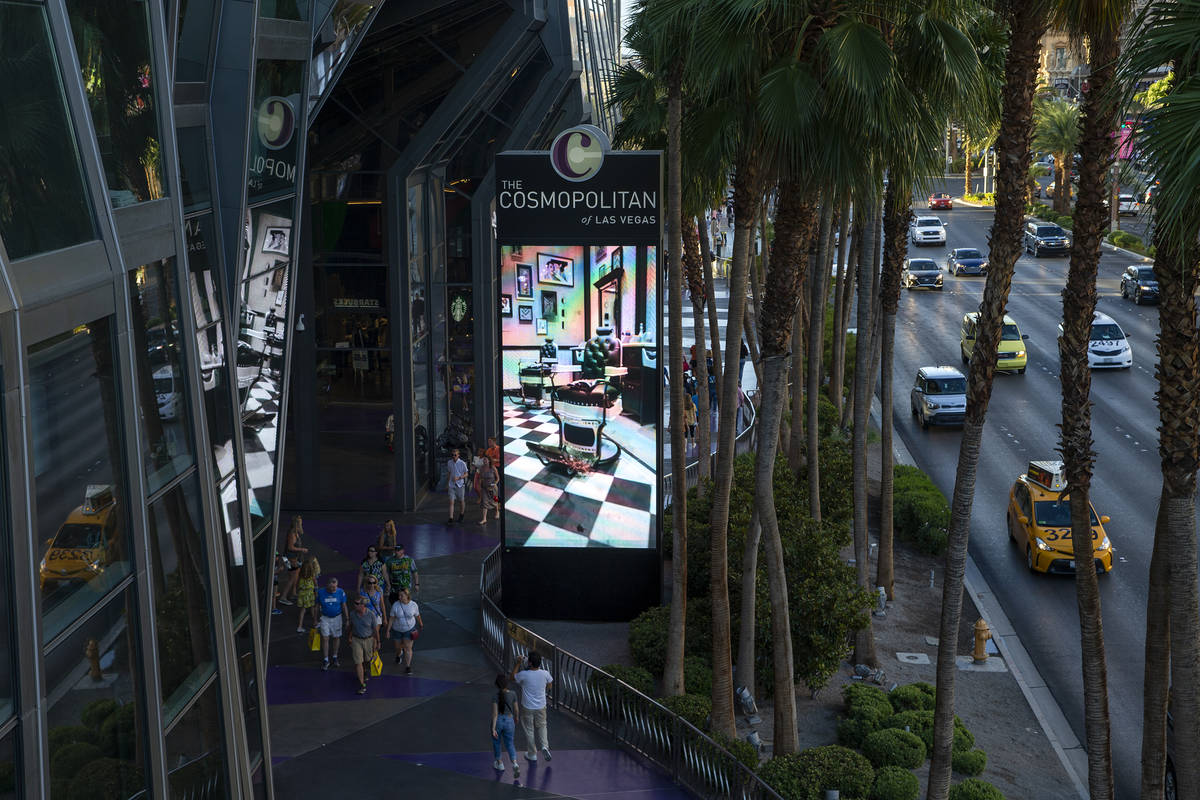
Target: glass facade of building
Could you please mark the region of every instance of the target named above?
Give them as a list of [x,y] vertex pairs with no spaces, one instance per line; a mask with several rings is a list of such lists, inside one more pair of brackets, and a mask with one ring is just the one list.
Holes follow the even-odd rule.
[[0,606],[13,611],[0,617],[0,798],[271,797],[270,738],[265,711],[265,654],[278,526],[292,510],[413,507],[439,481],[440,446],[458,437],[481,444],[497,414],[492,158],[499,150],[543,148],[558,130],[583,121],[610,127],[600,90],[604,78],[586,63],[594,52],[615,52],[615,8],[590,3],[481,0],[373,5],[359,0],[0,0],[0,355],[0,497]]

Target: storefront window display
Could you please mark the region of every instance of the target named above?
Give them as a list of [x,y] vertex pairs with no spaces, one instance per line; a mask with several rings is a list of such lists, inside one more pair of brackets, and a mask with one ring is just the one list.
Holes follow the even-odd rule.
[[661,375],[657,357],[657,307],[649,290],[657,283],[655,247],[610,246],[505,247],[501,248],[500,315],[502,348],[505,512],[505,545],[512,547],[577,547],[596,546],[651,549],[657,546],[657,462]]

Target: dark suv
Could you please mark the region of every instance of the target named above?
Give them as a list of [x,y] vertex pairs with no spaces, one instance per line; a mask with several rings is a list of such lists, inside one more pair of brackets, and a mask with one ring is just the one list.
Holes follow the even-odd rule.
[[1127,267],[1122,275],[1121,284],[1121,293],[1123,298],[1132,299],[1137,305],[1146,302],[1157,302],[1159,298],[1159,289],[1153,265],[1132,265]]
[[1024,234],[1024,249],[1036,257],[1044,253],[1064,255],[1069,253],[1071,242],[1065,230],[1056,224],[1037,222],[1028,222]]

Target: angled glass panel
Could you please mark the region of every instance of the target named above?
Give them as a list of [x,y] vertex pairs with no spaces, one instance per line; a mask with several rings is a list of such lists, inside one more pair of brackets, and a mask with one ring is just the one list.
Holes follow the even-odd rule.
[[151,575],[155,596],[159,670],[164,701],[164,718],[169,724],[214,671],[211,615],[208,597],[210,583],[207,571],[198,477],[194,474],[151,505],[149,517],[150,536],[154,546],[150,554]]
[[337,70],[361,33],[375,5],[348,0],[338,0],[332,13],[325,19],[315,35],[313,54],[310,67],[309,106],[310,111],[323,94],[332,84]]
[[151,62],[148,3],[138,0],[67,0],[67,6],[85,88],[104,167],[110,200],[114,207],[122,207],[160,198],[166,194],[161,155],[155,80]]
[[251,122],[251,144],[248,179],[248,196],[251,203],[293,192],[296,186],[298,145],[297,132],[305,62],[261,59],[256,62],[254,103]]
[[178,29],[175,68],[175,79],[177,83],[207,81],[212,40],[214,0],[179,0]]
[[25,796],[22,791],[21,781],[22,777],[18,755],[17,742],[19,728],[15,727],[8,734],[0,738],[0,800],[13,800]]
[[247,614],[249,594],[245,544],[243,539],[240,501],[238,495],[236,480],[231,476],[219,485],[219,491],[223,530],[223,549],[225,553],[229,584],[231,616],[235,621]]
[[[13,645],[13,614],[0,615],[0,726],[14,715],[13,701],[17,687],[16,665],[15,661],[16,649]],[[12,547],[10,517],[7,509],[0,511],[0,588],[0,603],[11,608],[13,603],[11,592],[12,583],[10,561]],[[0,496],[11,497],[3,463],[0,459]],[[4,797],[4,753],[0,746],[0,798]],[[3,449],[5,440],[4,417],[0,414],[0,449]],[[2,370],[0,370],[0,385],[2,385]]]
[[29,348],[29,363],[36,519],[34,552],[38,554],[44,640],[48,642],[94,606],[130,572],[131,560],[122,453],[122,409],[115,372],[111,316],[83,324]]
[[239,673],[239,681],[242,691],[243,710],[246,728],[248,750],[246,763],[253,765],[262,758],[262,723],[258,692],[259,686],[257,667],[256,642],[251,633],[252,628],[247,620],[235,634],[236,657]]
[[259,17],[301,21],[308,19],[309,7],[309,0],[259,0]]
[[[54,800],[73,800],[84,797],[133,798],[148,786],[145,771],[146,729],[138,648],[138,613],[134,590],[130,588],[120,593],[45,655],[48,735],[51,776],[48,796]],[[67,748],[71,748],[71,769],[55,768],[56,758]],[[85,730],[62,731],[79,726]],[[82,749],[76,742],[82,741],[88,746]]]
[[225,798],[226,769],[223,749],[224,745],[217,686],[214,682],[167,734],[165,742],[168,773],[169,794],[170,798]]
[[148,494],[152,494],[192,465],[195,460],[191,437],[190,410],[187,400],[185,364],[180,340],[177,292],[173,259],[166,259],[137,268],[129,273],[136,361],[137,396],[143,428],[143,458],[146,468]]
[[0,84],[5,88],[0,94],[0,228],[0,234],[10,258],[16,259],[63,248],[97,238],[94,220],[83,177],[82,165],[66,103],[43,6],[0,2]]
[[178,128],[177,134],[181,179],[181,193],[185,213],[190,213],[210,208],[212,204],[208,167],[208,147],[203,126]]

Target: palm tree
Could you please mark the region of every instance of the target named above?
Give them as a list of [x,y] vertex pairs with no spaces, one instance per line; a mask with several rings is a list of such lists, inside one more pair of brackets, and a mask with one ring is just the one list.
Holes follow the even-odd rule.
[[961,619],[963,586],[980,443],[995,372],[1000,333],[1015,264],[1020,255],[1024,212],[1024,180],[1029,166],[1033,103],[1040,40],[1047,27],[1047,7],[1044,0],[1004,0],[998,10],[1009,30],[1009,45],[1006,57],[999,132],[997,139],[996,209],[990,237],[989,268],[980,309],[979,335],[968,373],[967,409],[961,440],[953,495],[944,574],[939,646],[936,665],[937,687],[934,721],[934,741],[927,796],[928,800],[946,800],[949,792],[953,732],[956,643]]
[[1055,189],[1054,208],[1058,214],[1068,214],[1071,191],[1070,167],[1079,137],[1080,110],[1078,105],[1065,99],[1055,98],[1036,102],[1034,116],[1035,124],[1033,146],[1039,150],[1052,153],[1055,160]]

